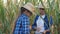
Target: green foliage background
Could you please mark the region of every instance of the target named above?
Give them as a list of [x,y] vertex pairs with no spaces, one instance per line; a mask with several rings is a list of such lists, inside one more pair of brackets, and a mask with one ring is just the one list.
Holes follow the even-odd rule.
[[[0,0],[0,34],[12,34],[13,28],[14,30],[14,25],[17,18],[20,14],[20,7],[24,5],[28,2],[34,3],[32,4],[35,6],[35,10],[36,14],[40,15],[39,14],[39,12],[37,7],[39,3],[43,3],[42,4],[45,8],[46,13],[48,14],[48,18],[49,18],[51,14],[53,18],[54,27],[55,25],[54,31],[55,33],[53,34],[60,34],[60,0],[46,0],[48,1],[45,0],[44,2],[41,0],[20,0],[18,3],[18,0],[14,0],[12,3],[12,0],[7,0],[7,2],[8,3],[4,4],[3,0]],[[32,15],[30,18],[31,25],[32,25],[35,17],[35,15]],[[14,3],[13,4],[13,2],[14,2]],[[47,7],[49,8],[46,8]]]

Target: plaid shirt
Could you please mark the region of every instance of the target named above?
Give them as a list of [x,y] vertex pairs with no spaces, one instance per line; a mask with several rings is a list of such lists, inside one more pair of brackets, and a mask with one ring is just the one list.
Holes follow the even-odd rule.
[[27,15],[23,14],[20,16],[19,17],[17,20],[15,28],[13,33],[16,34],[30,34],[30,30],[29,25],[30,25],[29,18]]

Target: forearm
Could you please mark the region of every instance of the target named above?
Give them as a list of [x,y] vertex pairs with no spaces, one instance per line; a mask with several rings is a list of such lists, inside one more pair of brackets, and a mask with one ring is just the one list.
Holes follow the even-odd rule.
[[54,25],[52,25],[52,34],[54,34]]

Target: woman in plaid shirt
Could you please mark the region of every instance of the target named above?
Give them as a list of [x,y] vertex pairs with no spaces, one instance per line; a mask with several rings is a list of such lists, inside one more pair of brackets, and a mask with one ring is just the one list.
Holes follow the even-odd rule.
[[34,8],[34,6],[30,3],[28,3],[22,7],[21,8],[21,14],[18,18],[16,22],[15,28],[14,29],[13,34],[30,34],[30,26],[29,17],[33,14]]

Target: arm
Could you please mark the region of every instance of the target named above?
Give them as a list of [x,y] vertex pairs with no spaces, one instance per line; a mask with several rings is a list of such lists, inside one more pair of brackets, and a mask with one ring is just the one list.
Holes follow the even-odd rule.
[[35,31],[37,27],[35,24],[35,22],[32,26],[32,29]]
[[52,30],[51,28],[53,34],[54,31],[53,30],[54,28],[52,16],[50,16],[50,22],[51,26]]
[[32,29],[35,30],[36,30],[37,24],[36,26],[36,22],[35,20],[32,26]]
[[39,16],[37,15],[35,18],[34,22],[32,26],[32,29],[35,30],[37,29],[37,25],[36,22]]
[[52,34],[54,34],[54,25],[52,25],[51,29],[52,27]]
[[51,15],[50,18],[50,26],[49,24],[50,27],[49,29],[45,30],[44,33],[49,32],[50,32],[50,29],[51,28],[52,28],[52,31],[53,33],[53,29],[52,26],[53,28],[53,20]]
[[13,33],[14,34],[18,34],[19,33],[20,25],[21,22],[19,17],[16,21],[15,26]]

